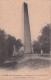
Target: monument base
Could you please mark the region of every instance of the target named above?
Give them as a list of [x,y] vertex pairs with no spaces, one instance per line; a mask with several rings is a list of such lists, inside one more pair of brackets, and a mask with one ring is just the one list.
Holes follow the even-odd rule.
[[51,55],[51,50],[50,52],[50,57]]

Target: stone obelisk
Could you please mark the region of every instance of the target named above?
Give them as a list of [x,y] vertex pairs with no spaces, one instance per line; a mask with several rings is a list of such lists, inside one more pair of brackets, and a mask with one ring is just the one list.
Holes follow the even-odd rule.
[[27,3],[24,2],[23,6],[24,8],[24,53],[31,53],[32,51],[31,38],[30,28],[29,19],[28,11],[28,7]]

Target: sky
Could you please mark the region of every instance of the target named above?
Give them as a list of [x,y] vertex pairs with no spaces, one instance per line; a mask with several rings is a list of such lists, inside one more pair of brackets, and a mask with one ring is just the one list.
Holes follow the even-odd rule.
[[14,36],[18,39],[19,38],[23,41],[24,36],[23,35],[23,29],[24,25],[22,24],[24,24],[23,17],[23,13],[24,15],[23,10],[23,4],[25,1],[28,5],[29,19],[30,24],[31,36],[32,41],[36,40],[37,39],[40,34],[41,36],[41,31],[40,30],[46,25],[50,23],[51,23],[50,16],[51,16],[50,13],[51,5],[51,1],[49,0],[0,0],[0,28],[5,30],[7,34],[10,34]]

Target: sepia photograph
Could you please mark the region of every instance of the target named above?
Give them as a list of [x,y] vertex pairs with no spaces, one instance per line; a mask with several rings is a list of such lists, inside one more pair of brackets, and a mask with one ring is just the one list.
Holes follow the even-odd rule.
[[51,0],[0,0],[0,79],[3,80],[51,80]]

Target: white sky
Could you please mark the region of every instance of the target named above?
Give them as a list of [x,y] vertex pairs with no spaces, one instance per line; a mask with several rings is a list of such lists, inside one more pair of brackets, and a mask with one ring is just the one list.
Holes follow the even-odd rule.
[[23,7],[22,9],[23,3],[24,1],[27,2],[29,11],[29,18],[31,31],[31,35],[32,41],[36,39],[37,39],[37,38],[40,34],[40,29],[41,31],[42,27],[45,27],[43,26],[49,23],[50,23],[50,13],[51,1],[49,0],[0,0],[0,28],[4,29],[6,32],[16,37],[17,38],[19,38],[23,40],[23,10],[22,12]]

